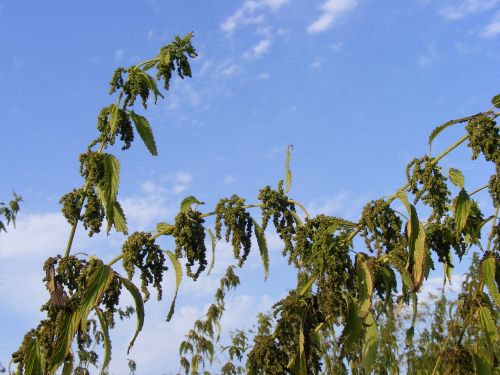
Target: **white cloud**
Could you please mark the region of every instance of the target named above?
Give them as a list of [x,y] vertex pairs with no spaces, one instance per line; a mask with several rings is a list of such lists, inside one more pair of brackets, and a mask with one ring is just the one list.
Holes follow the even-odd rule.
[[319,6],[322,12],[320,16],[311,24],[308,26],[307,31],[310,33],[317,33],[322,32],[328,30],[341,15],[345,13],[354,9],[358,4],[357,0],[327,0]]
[[228,175],[224,177],[223,182],[225,184],[229,184],[233,183],[237,181],[237,178],[233,176],[229,175]]
[[230,76],[234,74],[237,70],[237,66],[234,64],[230,64],[232,65],[227,66],[223,68],[222,67],[221,74],[224,76]]
[[275,11],[277,10],[289,2],[289,0],[245,0],[240,8],[239,8],[220,25],[221,29],[227,34],[232,34],[239,26],[250,24],[257,24],[263,22],[264,18],[264,14],[262,12],[269,10]]
[[322,58],[316,58],[308,65],[313,69],[317,69],[321,68],[322,64],[324,63],[324,59]]
[[268,73],[262,73],[257,76],[258,81],[259,80],[267,80],[272,76]]
[[418,67],[422,68],[423,69],[429,68],[433,66],[437,60],[437,55],[434,47],[433,46],[429,46],[426,51],[426,52],[422,54],[418,57],[417,62]]
[[182,193],[189,188],[193,178],[190,174],[180,171],[176,173],[174,180],[174,186],[173,184],[172,191],[176,194],[180,194]]
[[483,12],[494,8],[500,1],[500,0],[465,0],[459,4],[447,7],[443,9],[438,13],[446,19],[451,21],[456,20],[462,19],[471,14]]
[[259,58],[261,57],[270,50],[271,44],[272,44],[270,39],[263,39],[254,46],[248,51],[244,52],[244,57],[249,58]]
[[315,216],[319,214],[331,215],[338,214],[346,207],[347,200],[350,195],[346,192],[340,192],[332,198],[328,199],[318,199],[312,202],[307,205],[307,209],[312,216]]
[[114,54],[114,58],[115,62],[120,62],[123,58],[124,54],[124,50],[122,48],[118,48],[120,49],[115,50]]
[[335,51],[333,52],[338,52],[342,49],[343,45],[343,43],[341,42],[336,42],[334,43],[333,43],[329,46],[331,50]]
[[480,34],[482,37],[487,38],[491,38],[496,36],[500,34],[500,12],[498,12],[493,20],[487,25],[483,28],[481,29]]

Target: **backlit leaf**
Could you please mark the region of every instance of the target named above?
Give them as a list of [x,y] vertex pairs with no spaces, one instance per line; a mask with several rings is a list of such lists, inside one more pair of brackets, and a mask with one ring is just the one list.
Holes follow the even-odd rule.
[[120,275],[116,274],[120,279],[123,284],[128,290],[131,294],[135,302],[135,307],[137,318],[137,322],[136,331],[128,347],[127,354],[129,353],[139,333],[142,329],[144,322],[144,304],[139,290],[131,281],[126,278],[120,276]]
[[115,200],[114,207],[114,212],[113,216],[114,224],[116,231],[119,232],[123,233],[127,236],[128,232],[127,224],[124,212],[119,202]]
[[114,222],[115,204],[118,190],[120,173],[120,164],[118,159],[112,155],[107,153],[102,155],[104,155],[104,163],[105,169],[104,184],[97,186],[98,195],[105,209],[108,225],[107,232],[109,233],[111,226]]
[[[142,72],[144,75],[147,81],[148,86],[151,91],[153,91],[154,96],[154,100],[155,104],[156,104],[158,96],[159,96],[163,98],[165,97],[162,94],[158,89],[156,84],[156,80],[153,77],[146,73]],[[146,67],[142,70],[147,70]]]
[[373,278],[371,272],[370,265],[369,256],[363,253],[358,253],[356,256],[356,274],[359,287],[358,308],[358,314],[360,318],[364,319],[368,314],[370,310],[371,306],[372,297],[373,289]]
[[144,117],[137,114],[133,111],[129,111],[131,118],[135,125],[136,129],[147,148],[153,156],[157,156],[157,149],[156,144],[152,130],[148,120]]
[[376,323],[373,316],[370,312],[366,317],[365,322],[366,328],[362,351],[362,364],[366,374],[370,374],[372,368],[377,356],[378,340],[378,332]]
[[490,256],[483,260],[481,267],[482,274],[484,282],[488,289],[491,297],[492,297],[498,307],[500,307],[500,294],[495,280],[496,266],[496,260],[494,256]]
[[457,169],[451,168],[448,171],[449,178],[451,182],[452,183],[461,189],[465,188],[464,187],[464,177],[461,171]]
[[432,144],[432,143],[437,136],[444,130],[450,126],[454,125],[456,123],[452,121],[449,121],[445,123],[436,127],[431,133],[429,137],[428,142],[430,150],[431,150]]
[[473,203],[469,196],[463,188],[459,194],[456,201],[454,211],[454,217],[457,228],[457,233],[461,233],[465,226]]
[[492,105],[493,105],[497,108],[500,108],[500,94],[498,94],[493,97],[491,101]]
[[173,315],[175,308],[175,304],[180,284],[181,283],[183,274],[181,265],[177,258],[176,258],[175,254],[168,250],[166,252],[171,261],[175,271],[176,283],[175,291],[173,300],[170,307],[167,317],[167,321],[170,321]]
[[24,375],[43,375],[45,364],[45,360],[41,351],[41,349],[37,339],[35,338],[31,338],[28,343],[25,354],[25,362]]
[[115,135],[117,130],[118,122],[117,123],[119,109],[117,105],[115,104],[111,104],[109,110],[109,116],[110,132],[111,136]]
[[193,204],[200,205],[205,203],[203,202],[202,202],[197,199],[193,196],[187,196],[181,203],[181,210],[182,212],[186,212],[189,211],[189,210]]
[[264,275],[266,281],[269,274],[269,255],[268,251],[267,242],[264,233],[261,226],[253,219],[252,220],[254,225],[254,229],[258,244],[262,262],[264,270]]
[[492,317],[491,311],[486,307],[478,307],[477,311],[477,315],[481,329],[490,343],[495,342],[498,338],[498,329]]
[[67,355],[69,351],[76,331],[81,320],[81,316],[77,310],[72,312],[67,312],[62,319],[59,325],[57,330],[57,334],[56,343],[49,362],[49,370],[54,371],[62,364]]

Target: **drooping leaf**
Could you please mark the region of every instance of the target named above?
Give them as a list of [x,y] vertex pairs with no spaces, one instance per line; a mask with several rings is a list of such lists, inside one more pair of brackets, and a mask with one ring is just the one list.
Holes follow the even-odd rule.
[[456,202],[454,209],[454,217],[457,228],[457,233],[461,233],[465,226],[473,203],[469,196],[463,188],[459,193]]
[[292,181],[292,174],[290,168],[290,163],[291,149],[293,149],[293,145],[288,145],[290,146],[287,146],[286,156],[285,165],[285,176],[286,174],[285,183],[285,194],[288,194],[290,190]]
[[366,328],[362,351],[362,364],[366,374],[370,374],[374,363],[375,363],[377,355],[378,341],[378,332],[376,323],[373,316],[370,312],[366,317],[365,322]]
[[491,311],[487,307],[481,306],[483,307],[478,307],[477,312],[480,327],[489,342],[492,343],[498,340],[498,329],[492,317]]
[[133,111],[129,111],[131,118],[135,125],[136,129],[147,148],[153,156],[157,156],[157,149],[155,139],[152,130],[151,126],[146,118],[137,114]]
[[456,186],[463,190],[464,187],[464,178],[463,174],[460,170],[453,168],[449,168],[448,173],[450,181]]
[[24,375],[43,375],[44,370],[45,366],[45,360],[41,351],[40,345],[36,338],[31,338],[26,348],[25,358],[25,362]]
[[419,289],[423,281],[423,278],[427,270],[426,265],[429,251],[424,228],[423,224],[419,222],[418,234],[414,244],[413,259],[413,280],[415,291]]
[[261,226],[252,218],[255,234],[259,248],[260,253],[263,266],[264,270],[264,277],[266,281],[269,274],[269,255],[268,251],[267,242],[264,233]]
[[170,321],[174,313],[175,308],[175,304],[178,292],[179,287],[183,276],[182,267],[180,263],[176,257],[175,254],[168,250],[166,251],[165,251],[170,259],[171,262],[174,267],[176,279],[176,285],[175,290],[174,297],[169,310],[167,317],[167,321]]
[[104,183],[97,186],[98,195],[105,209],[108,225],[107,232],[109,233],[111,226],[114,222],[115,204],[118,190],[120,173],[120,164],[118,159],[112,155],[105,153],[104,156],[104,162],[105,170]]
[[492,105],[496,107],[496,108],[500,108],[500,94],[498,94],[493,97],[491,101]]
[[211,242],[212,254],[212,256],[209,268],[207,274],[208,277],[211,273],[211,272],[213,269],[215,261],[215,253],[216,243],[216,239],[211,229],[207,229]]
[[350,353],[353,349],[355,347],[356,343],[360,336],[362,331],[362,322],[358,315],[358,306],[354,301],[350,301],[348,305],[348,309],[346,317],[346,321],[345,326],[342,333],[342,337],[345,351],[346,353]]
[[127,224],[124,212],[119,202],[115,200],[114,207],[114,215],[113,213],[114,224],[116,231],[119,232],[123,233],[127,236],[128,232]]
[[484,282],[488,289],[491,297],[492,297],[498,307],[500,307],[500,294],[497,285],[495,281],[496,265],[496,260],[494,256],[490,256],[483,260],[481,267],[482,274]]
[[436,127],[430,134],[428,142],[430,150],[432,149],[432,144],[435,138],[444,130],[450,126],[454,125],[456,123],[452,121],[449,121],[445,123]]
[[214,346],[212,342],[213,341],[207,340],[206,342],[208,353],[209,351],[209,361],[211,365],[213,363],[214,355]]
[[[144,72],[142,72],[147,81],[148,86],[151,91],[153,91],[154,97],[154,101],[156,105],[158,96],[164,98],[164,97],[160,91],[158,89],[156,84],[156,80],[151,76],[148,74]],[[147,70],[147,67],[144,67],[143,70]]]
[[411,326],[406,330],[405,337],[405,343],[407,347],[411,346],[413,341],[415,331],[415,327],[418,317],[418,298],[416,294],[412,292],[411,296],[412,302],[412,317]]
[[111,342],[109,334],[109,330],[108,325],[104,316],[102,310],[95,306],[95,311],[99,321],[103,335],[104,339],[104,357],[102,361],[101,374],[105,374],[111,359]]
[[492,374],[491,370],[492,364],[485,356],[479,353],[475,353],[473,354],[474,360],[474,362],[476,370],[476,374],[481,375],[488,375]]
[[193,204],[200,205],[205,203],[203,202],[202,202],[197,199],[193,196],[187,196],[181,203],[181,211],[184,212],[189,211],[189,210]]
[[58,327],[56,343],[49,362],[49,370],[53,372],[63,363],[70,349],[76,330],[77,330],[81,320],[81,316],[78,310],[71,312],[69,311],[65,313]]
[[370,310],[371,306],[373,290],[373,278],[371,272],[370,260],[369,256],[363,253],[358,253],[356,256],[356,274],[359,287],[358,308],[358,314],[360,318],[364,319],[368,314]]
[[131,281],[126,278],[120,276],[120,275],[116,274],[120,279],[123,284],[128,290],[131,294],[135,302],[135,307],[137,318],[137,322],[136,331],[128,347],[127,354],[128,354],[133,346],[136,339],[139,333],[142,329],[144,322],[144,304],[139,290]]

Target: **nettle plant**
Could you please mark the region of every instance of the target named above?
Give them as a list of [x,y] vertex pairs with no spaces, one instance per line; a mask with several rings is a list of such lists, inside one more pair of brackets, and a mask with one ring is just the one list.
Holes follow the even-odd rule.
[[[98,136],[80,156],[80,172],[84,184],[61,198],[62,212],[71,227],[66,253],[47,259],[44,265],[45,281],[50,297],[42,309],[47,317],[26,334],[13,359],[17,374],[88,374],[90,365],[101,365],[101,371],[106,374],[111,358],[110,330],[117,319],[137,315],[137,328],[129,346],[129,351],[142,328],[145,317],[144,304],[150,297],[150,287],[156,288],[158,300],[162,298],[162,282],[170,263],[176,276],[176,289],[166,320],[173,316],[178,288],[184,274],[195,280],[210,272],[214,264],[217,240],[231,243],[234,253],[234,264],[229,266],[204,317],[196,321],[180,346],[180,371],[187,374],[210,373],[216,365],[215,356],[222,355],[227,359],[215,373],[241,374],[397,373],[487,373],[498,372],[498,322],[500,302],[500,226],[497,221],[500,199],[500,138],[495,119],[499,116],[500,96],[493,97],[493,106],[485,112],[447,122],[433,130],[428,145],[446,128],[465,124],[465,135],[437,156],[426,155],[411,161],[406,170],[408,182],[389,197],[366,203],[358,223],[325,215],[310,216],[302,204],[289,197],[292,178],[289,165],[291,147],[287,150],[285,179],[274,189],[267,185],[257,194],[258,203],[249,204],[237,195],[222,199],[211,212],[201,212],[203,203],[191,196],[183,200],[173,223],[160,222],[152,231],[128,234],[125,215],[117,199],[121,163],[109,151],[117,142],[123,150],[129,149],[137,133],[153,156],[158,153],[149,121],[133,109],[141,105],[146,109],[149,97],[163,98],[158,82],[168,91],[175,70],[180,78],[191,77],[190,59],[197,56],[189,34],[161,48],[156,57],[126,69],[118,68],[112,77],[110,93],[116,95],[116,102],[103,108],[97,118]],[[283,242],[283,255],[296,270],[297,282],[283,299],[277,302],[271,314],[259,314],[253,331],[234,331],[230,345],[222,346],[219,341],[226,294],[239,285],[238,269],[244,266],[255,238],[261,257],[265,275],[270,271],[265,231],[271,225]],[[447,315],[441,312],[438,348],[432,338],[433,350],[414,345],[414,338],[422,342],[423,338],[417,335],[419,304],[417,294],[437,261],[443,264],[445,278],[449,278],[455,253],[460,261],[466,252],[478,252],[462,293]],[[101,230],[105,220],[107,233],[114,230],[128,236],[123,243],[122,252],[107,264],[97,257],[84,258],[71,253],[75,231],[80,221],[91,236]],[[465,188],[463,173],[456,169],[443,170],[438,163],[464,142],[471,148],[473,160],[481,156],[495,165],[495,172],[484,186],[471,191]],[[404,345],[411,350],[402,364],[394,355],[398,346],[397,321],[405,304],[412,312],[410,328],[405,328]],[[489,190],[492,200],[481,210],[473,195],[484,189]],[[155,241],[162,236],[171,236],[175,241],[175,251],[164,250]],[[118,300],[125,288],[132,296],[136,307],[122,308]],[[395,201],[401,202],[408,213],[399,213],[392,207]],[[206,226],[205,219],[212,216],[216,219],[213,231]],[[126,275],[119,274],[112,266],[122,262]],[[430,214],[424,222],[419,217],[416,207]],[[249,210],[261,210],[261,220],[256,220]],[[459,195],[453,196],[450,186],[454,184]],[[133,275],[139,275],[140,286],[133,281]],[[358,234],[364,241],[353,242]]]

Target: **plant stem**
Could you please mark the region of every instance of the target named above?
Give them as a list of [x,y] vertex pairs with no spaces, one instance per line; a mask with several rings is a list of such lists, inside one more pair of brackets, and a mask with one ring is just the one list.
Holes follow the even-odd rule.
[[497,219],[499,212],[500,206],[498,206],[497,208],[496,206],[495,214],[492,220],[492,224],[488,239],[487,248],[487,252],[489,252],[491,248],[491,245],[494,235],[495,228]]
[[471,196],[487,188],[488,188],[489,184],[487,184],[477,189],[470,193],[469,192],[469,196]]
[[306,216],[306,218],[310,219],[310,215],[306,209],[302,204],[295,200],[289,200],[288,202],[292,204],[294,204],[301,208],[302,210]]

